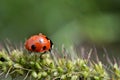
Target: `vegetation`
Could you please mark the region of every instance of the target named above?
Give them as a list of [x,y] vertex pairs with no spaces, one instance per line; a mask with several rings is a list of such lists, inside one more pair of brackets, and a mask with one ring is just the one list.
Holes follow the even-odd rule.
[[[92,51],[91,49],[86,59],[83,59],[82,56],[79,55],[72,49],[69,51],[63,48],[61,54],[63,55],[60,55],[58,51],[55,49],[52,50],[51,53],[49,52],[46,53],[41,55],[40,53],[31,53],[24,50],[20,50],[16,49],[12,50],[8,50],[8,51],[4,49],[0,51],[0,72],[1,70],[0,77],[1,75],[4,79],[7,78],[15,79],[19,80],[20,77],[20,80],[41,80],[119,80],[120,78],[120,69],[117,63],[113,64],[112,63],[107,66],[101,63],[103,62],[99,61],[96,62],[91,59],[90,60]],[[109,60],[108,62],[110,63]]]

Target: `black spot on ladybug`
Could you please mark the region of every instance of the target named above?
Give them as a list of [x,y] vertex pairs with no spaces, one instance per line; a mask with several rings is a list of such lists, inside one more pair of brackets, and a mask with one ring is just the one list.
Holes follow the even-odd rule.
[[43,46],[43,50],[47,49],[46,48],[46,46]]
[[35,44],[34,46],[33,44],[31,47],[32,50],[35,50],[36,48]]
[[5,62],[6,61],[5,58],[1,57],[0,60],[0,61]]

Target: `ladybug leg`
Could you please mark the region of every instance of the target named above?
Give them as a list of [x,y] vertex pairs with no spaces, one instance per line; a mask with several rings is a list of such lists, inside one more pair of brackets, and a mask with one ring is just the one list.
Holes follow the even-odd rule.
[[51,49],[47,50],[51,53]]
[[46,51],[40,54],[40,59],[42,59],[42,55],[46,54]]

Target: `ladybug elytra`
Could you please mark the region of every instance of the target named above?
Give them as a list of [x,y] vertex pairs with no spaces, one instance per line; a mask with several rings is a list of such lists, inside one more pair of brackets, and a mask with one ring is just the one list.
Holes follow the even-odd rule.
[[41,33],[40,34],[31,36],[28,40],[26,40],[25,44],[25,48],[29,51],[35,52],[39,52],[43,53],[47,51],[50,51],[52,47],[53,44],[51,40]]

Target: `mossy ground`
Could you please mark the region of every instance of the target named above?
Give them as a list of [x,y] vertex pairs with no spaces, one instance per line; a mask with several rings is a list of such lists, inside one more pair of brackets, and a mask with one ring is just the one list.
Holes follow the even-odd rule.
[[[88,55],[86,59],[82,58],[82,57],[79,53],[79,56],[72,48],[69,50],[62,48],[62,51],[60,52],[53,48],[53,50],[44,54],[38,53],[29,52],[23,49],[14,49],[10,50],[2,49],[0,52],[0,75],[3,79],[4,80],[9,78],[9,80],[120,80],[120,69],[117,63],[112,64],[112,63],[108,66],[104,65],[101,61],[98,61],[96,62],[91,59],[90,58],[92,54],[92,50],[90,50]],[[109,61],[108,63],[110,63]]]

